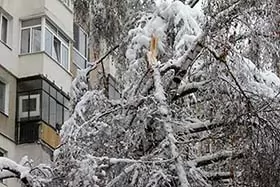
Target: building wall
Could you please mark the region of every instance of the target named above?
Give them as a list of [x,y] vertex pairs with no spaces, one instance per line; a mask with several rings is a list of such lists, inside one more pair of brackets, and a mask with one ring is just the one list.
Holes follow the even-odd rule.
[[[72,74],[68,71],[64,69],[53,59],[44,52],[33,53],[25,55],[20,55],[21,20],[23,20],[45,16],[51,19],[54,24],[61,30],[63,34],[67,35],[71,42],[73,39],[73,15],[72,8],[65,5],[59,0],[0,0],[0,13],[2,13],[9,19],[8,36],[8,40],[7,45],[0,41],[0,80],[8,85],[7,97],[8,99],[7,106],[7,110],[3,113],[0,112],[0,150],[5,151],[7,157],[19,162],[23,156],[28,155],[34,162],[34,164],[45,163],[49,163],[51,158],[49,150],[47,150],[45,144],[39,140],[35,143],[16,145],[15,134],[17,100],[17,78],[29,77],[33,75],[42,74],[55,84],[65,92],[69,92],[72,80]],[[0,184],[0,186],[11,187],[18,187],[22,186],[16,180],[12,179],[10,180],[4,181],[5,185]],[[76,68],[72,63],[71,58],[69,62],[70,63],[71,71],[76,72]],[[49,130],[44,130],[48,133],[43,134],[47,142],[49,140],[46,134],[50,134]],[[57,141],[52,144],[56,145]],[[69,49],[71,54],[71,46]]]
[[0,132],[6,136],[13,140],[15,140],[15,128],[16,104],[16,87],[17,81],[15,77],[13,76],[8,72],[0,65],[0,80],[6,84],[6,98],[5,114],[1,112],[0,113]]

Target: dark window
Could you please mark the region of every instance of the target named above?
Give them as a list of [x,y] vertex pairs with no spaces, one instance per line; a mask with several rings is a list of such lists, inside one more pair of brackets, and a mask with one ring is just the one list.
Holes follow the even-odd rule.
[[32,111],[36,111],[36,105],[37,99],[33,98],[32,97],[29,101],[29,110]]
[[6,43],[7,43],[8,29],[8,19],[2,16],[2,21],[1,25],[2,23],[1,30],[1,40]]
[[56,118],[56,125],[60,127],[63,123],[63,106],[59,104],[57,104],[57,108],[56,111],[57,109]]
[[61,62],[61,43],[55,36],[54,38],[54,42],[53,47],[54,45],[53,54],[54,55],[52,55],[54,59],[58,61],[59,62]]
[[41,89],[42,85],[42,83],[41,79],[34,79],[36,80],[31,80],[23,81],[19,82],[18,87],[18,91],[20,92],[27,91],[31,91]]
[[28,97],[27,99],[23,99],[22,102],[22,112],[28,112],[29,110],[29,104],[28,100],[29,102]]
[[42,119],[47,123],[49,123],[49,95],[45,92],[43,90],[42,97]]
[[40,118],[40,95],[37,90],[37,93],[21,93],[21,95],[19,97],[19,118],[22,122],[22,120],[26,120],[36,119]]
[[51,97],[50,98],[50,111],[49,120],[49,124],[54,127],[56,127],[56,100]]
[[55,98],[56,98],[56,89],[54,87],[50,86],[50,95]]
[[44,80],[43,81],[43,89],[48,93],[49,93],[49,89],[50,87],[48,83]]
[[39,125],[35,123],[21,123],[20,128],[20,143],[32,143],[36,141],[37,139],[38,141],[39,133]]
[[6,93],[5,89],[6,85],[0,81],[0,110],[1,112],[5,112],[5,91]]

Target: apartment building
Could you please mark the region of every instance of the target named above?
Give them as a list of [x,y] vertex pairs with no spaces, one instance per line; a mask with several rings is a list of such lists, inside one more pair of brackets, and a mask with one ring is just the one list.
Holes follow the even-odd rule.
[[[19,162],[23,156],[28,155],[35,163],[48,162],[52,159],[52,152],[59,144],[59,130],[64,121],[69,117],[69,93],[72,80],[77,70],[86,67],[88,54],[87,43],[87,35],[83,29],[73,22],[73,6],[70,0],[0,0],[0,156],[5,156]],[[0,186],[8,186],[15,187],[20,185],[17,181],[9,180],[7,181],[0,181]]]

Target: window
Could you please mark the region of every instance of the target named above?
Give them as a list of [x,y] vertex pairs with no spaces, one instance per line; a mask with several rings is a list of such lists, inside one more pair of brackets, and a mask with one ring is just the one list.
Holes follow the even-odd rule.
[[41,50],[41,27],[35,27],[37,28],[33,28],[32,31],[32,52],[37,52]]
[[53,51],[52,55],[55,59],[56,60],[60,62],[61,61],[60,56],[61,55],[60,51],[61,47],[61,43],[59,39],[58,41],[58,38],[54,37],[53,47]]
[[1,17],[1,40],[5,43],[7,43],[8,37],[8,19],[6,17],[2,16]]
[[19,99],[19,117],[21,118],[25,118],[39,116],[40,114],[40,94],[33,94],[35,95],[30,95],[20,96]]
[[38,121],[43,120],[47,124],[55,129],[59,130],[64,121],[69,118],[69,110],[68,112],[69,98],[62,91],[53,84],[46,80],[38,76],[33,79],[27,78],[19,79],[17,86],[18,104],[18,122],[22,123],[26,123],[29,121]]
[[2,82],[0,80],[0,112],[3,112],[4,114],[5,110],[5,99],[6,89],[6,85]]
[[75,39],[74,46],[74,61],[77,66],[82,69],[83,69],[86,67],[87,59],[87,35],[85,31],[81,29],[82,28],[77,25],[78,24],[74,24],[74,41]]
[[21,123],[20,126],[20,134],[19,138],[20,143],[32,143],[38,140],[39,136],[39,124],[35,123],[31,123],[30,122],[26,123]]
[[23,21],[22,21],[21,40],[21,52],[22,54],[27,53],[31,53],[41,51],[41,18],[36,18],[38,19],[34,19]]
[[24,29],[23,31],[22,29],[21,36],[21,53],[29,53],[30,45],[30,30],[28,29]]
[[69,68],[69,40],[51,23],[47,20],[46,23],[45,42],[45,50],[47,54],[48,54],[61,65],[66,69],[68,70]]

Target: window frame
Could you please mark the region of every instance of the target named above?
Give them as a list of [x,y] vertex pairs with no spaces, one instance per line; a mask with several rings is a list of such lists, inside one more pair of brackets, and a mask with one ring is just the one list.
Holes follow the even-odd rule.
[[[69,71],[70,67],[70,47],[69,42],[68,40],[68,45],[60,35],[62,34],[59,30],[59,29],[54,26],[47,18],[46,21],[47,19],[44,30],[45,29],[52,34],[52,44],[51,48],[52,52],[51,53],[53,54],[49,54],[45,49],[44,51],[61,66],[68,71]],[[54,38],[56,38],[60,43],[60,55],[59,53],[60,59],[56,59],[53,57],[54,43]],[[64,66],[62,60],[62,44],[68,51],[67,67]],[[47,39],[46,38],[46,36],[43,36],[43,40]],[[46,48],[46,46],[43,47]],[[55,33],[54,31],[55,28]],[[48,22],[50,23],[47,23]],[[52,27],[54,28],[51,28]]]
[[[52,24],[50,20],[45,17],[37,18],[38,19],[40,19],[40,24],[36,24],[29,26],[23,26],[22,22],[26,21],[30,21],[28,20],[22,20],[21,25],[20,31],[21,35],[20,40],[20,53],[21,55],[37,53],[38,52],[44,52],[50,57],[65,70],[68,71],[70,70],[70,41],[67,36],[66,36],[61,32],[59,28],[58,28],[53,24]],[[40,28],[41,29],[40,42],[40,50],[36,51],[33,51],[34,46],[33,45],[34,36],[33,32],[36,28]],[[22,52],[22,44],[23,40],[22,35],[23,30],[28,30],[30,40],[29,41],[28,52]],[[59,55],[59,59],[56,59],[53,54],[54,52],[54,38],[56,38],[60,43],[59,47],[60,49]],[[49,32],[51,36],[51,55],[46,49],[46,32]],[[67,49],[67,64],[65,64],[66,60],[65,62],[63,62],[62,53],[62,46],[66,48]],[[67,42],[66,40],[68,40],[68,44]]]
[[[10,23],[8,22],[10,22],[7,16],[6,16],[2,13],[0,13],[0,20],[1,18],[0,23],[0,27],[1,25],[0,30],[1,35],[0,39],[3,43],[8,44],[8,40],[9,26]],[[4,17],[7,21],[6,34],[6,41],[2,40],[2,26],[3,22],[2,24],[3,19]]]
[[[75,42],[77,41],[74,41],[73,50],[74,48],[74,53],[76,52],[77,54],[78,55],[84,59],[85,61],[85,67],[80,67],[80,66],[77,62],[76,64],[75,60],[73,56],[73,61],[76,66],[81,69],[85,69],[87,65],[88,60],[87,55],[88,57],[88,33],[78,24],[74,23],[74,27],[76,26],[78,29],[78,38],[80,38],[80,33],[82,33],[86,36],[85,45],[85,55],[83,55],[80,51],[80,49],[78,49],[75,47]],[[79,39],[78,48],[79,48],[80,42],[80,41]],[[73,29],[73,33],[74,31],[76,29]],[[72,54],[74,55],[76,54]],[[73,34],[74,36],[74,33]],[[75,39],[75,36],[74,37]]]
[[[19,118],[24,118],[40,116],[40,94],[27,94],[29,95],[25,95],[19,96]],[[36,110],[30,111],[30,107],[28,106],[28,111],[24,112],[23,111],[23,100],[27,100],[26,99],[28,100],[28,105],[30,100],[31,99],[36,99]]]
[[[30,54],[39,52],[43,51],[42,47],[41,43],[42,45],[42,35],[43,31],[42,33],[43,28],[42,23],[42,19],[40,24],[36,24],[31,26],[27,26],[23,27],[22,24],[23,21],[29,21],[27,20],[22,20],[21,24],[20,33],[20,54],[22,55],[26,54]],[[38,28],[40,27],[41,28],[41,32],[40,45],[40,50],[35,52],[33,52],[33,29]],[[30,37],[28,51],[27,53],[22,53],[22,31],[24,30],[28,30],[29,28],[29,39]]]

